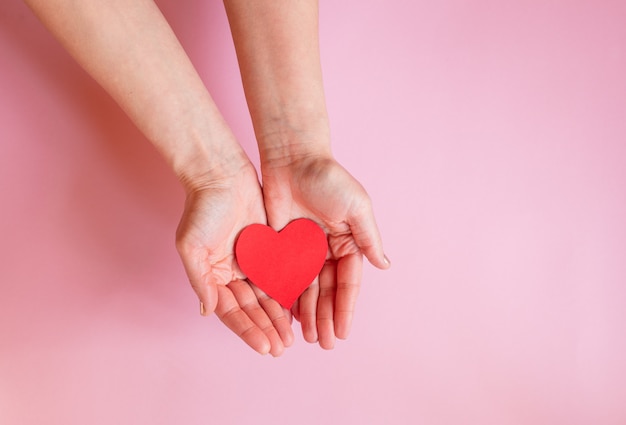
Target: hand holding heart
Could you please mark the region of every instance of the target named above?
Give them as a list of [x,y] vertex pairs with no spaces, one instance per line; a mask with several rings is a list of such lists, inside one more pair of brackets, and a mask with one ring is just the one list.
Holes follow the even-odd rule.
[[[377,267],[388,268],[373,216],[369,198],[359,183],[333,160],[319,159],[299,162],[290,167],[273,168],[269,165],[263,169],[265,186],[263,196],[253,167],[248,164],[228,178],[212,182],[189,192],[184,213],[177,234],[177,245],[193,288],[209,313],[214,311],[222,321],[256,351],[277,356],[294,341],[289,315],[277,301],[248,281],[246,277],[253,281],[259,276],[245,276],[234,257],[235,242],[238,236],[266,221],[265,210],[269,222],[274,229],[283,229],[289,239],[289,222],[300,223],[303,216],[321,224],[328,237],[328,260],[320,259],[319,248],[326,251],[325,236],[312,236],[316,241],[304,245],[316,245],[318,251],[305,257],[320,262],[322,269],[317,278],[315,273],[309,276],[313,282],[297,289],[295,296],[305,289],[291,310],[301,323],[304,337],[309,342],[319,342],[323,348],[332,348],[336,337],[347,338],[359,289],[363,254]],[[293,301],[294,293],[283,299],[280,290],[274,296],[287,306]],[[304,230],[304,237],[315,232]],[[295,240],[302,240],[296,231]]]
[[[335,339],[347,337],[361,278],[362,254],[376,267],[387,268],[369,198],[359,183],[330,156],[329,124],[322,79],[318,29],[319,13],[317,1],[224,1],[248,106],[259,149],[264,188],[262,193],[257,174],[173,31],[154,2],[77,2],[66,0],[51,2],[27,0],[28,5],[86,71],[110,94],[164,158],[187,191],[184,213],[177,231],[177,247],[191,283],[207,313],[215,311],[220,320],[258,352],[279,356],[292,342],[291,313],[280,305],[288,306],[301,323],[305,339],[331,349]],[[267,270],[273,270],[287,260],[294,261],[296,274],[258,274],[252,267],[245,276],[234,255],[236,237],[252,224],[268,224],[275,230],[285,229],[284,238],[314,222],[321,227],[315,240],[327,239],[328,246],[315,243],[315,267],[301,274],[297,265],[310,259],[307,252],[293,260],[279,243],[263,255],[275,263]],[[297,284],[277,289],[271,285],[295,278]],[[274,299],[250,282],[259,281]],[[303,217],[313,221],[298,221],[291,229],[284,226]]]
[[335,338],[345,339],[349,333],[361,280],[363,254],[375,266],[382,269],[389,268],[389,263],[384,254],[380,235],[375,221],[370,199],[360,183],[330,156],[311,156],[295,161],[290,161],[288,165],[267,162],[262,165],[264,189],[264,199],[268,222],[274,229],[283,229],[290,221],[303,217],[309,218],[322,225],[328,236],[329,256],[319,275],[300,297],[292,309],[294,315],[301,323],[304,338],[309,342],[318,342],[322,348],[330,349],[334,346]]
[[223,178],[206,182],[189,189],[183,215],[177,233],[177,247],[193,288],[208,313],[215,312],[222,322],[256,351],[263,354],[268,353],[278,357],[293,340],[290,315],[280,305],[246,281],[234,258],[233,247],[237,236],[243,228],[253,223],[261,223],[266,221],[261,191],[256,172],[249,162],[245,162],[241,166],[234,167],[234,171]]

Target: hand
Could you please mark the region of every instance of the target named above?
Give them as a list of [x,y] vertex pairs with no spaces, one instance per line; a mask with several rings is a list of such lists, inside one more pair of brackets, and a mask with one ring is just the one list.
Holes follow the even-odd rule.
[[295,160],[274,161],[263,165],[264,200],[269,224],[276,230],[280,230],[293,219],[305,217],[316,221],[328,233],[329,245],[329,257],[318,278],[300,297],[292,309],[293,314],[301,323],[304,339],[311,343],[319,341],[320,346],[325,349],[334,348],[335,338],[346,339],[349,333],[361,280],[363,253],[374,266],[383,269],[389,268],[389,262],[383,252],[381,239],[374,217],[369,197],[359,182],[355,179],[329,155],[305,157]]
[[279,356],[293,341],[290,313],[260,290],[247,282],[235,260],[233,247],[236,238],[241,230],[251,223],[266,223],[261,190],[254,167],[248,162],[237,168],[227,177],[215,179],[199,184],[188,190],[184,213],[177,231],[177,246],[192,286],[205,308],[206,314],[215,311],[220,320],[258,353]]

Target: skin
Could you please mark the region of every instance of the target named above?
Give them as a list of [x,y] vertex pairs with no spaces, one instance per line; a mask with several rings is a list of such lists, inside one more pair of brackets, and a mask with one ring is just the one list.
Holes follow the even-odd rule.
[[292,309],[296,318],[301,321],[305,339],[331,349],[336,337],[347,338],[360,283],[363,253],[376,267],[388,268],[366,190],[332,158],[321,73],[317,32],[317,2],[279,0],[225,1],[262,162],[263,190],[254,168],[233,135],[163,15],[152,0],[92,0],[84,3],[70,0],[24,0],[36,15],[85,70],[110,94],[163,156],[187,191],[185,207],[177,232],[177,248],[192,286],[208,313],[213,313],[256,352],[278,356],[294,341],[290,313],[245,279],[233,256],[234,241],[242,229],[251,223],[267,223],[279,230],[294,218],[307,217],[319,223],[329,235],[329,258],[321,274]]
[[375,220],[370,199],[363,187],[333,158],[330,147],[329,126],[321,70],[318,33],[318,1],[268,0],[225,0],[225,4],[237,53],[247,100],[259,146],[265,206],[269,225],[279,231],[294,218],[307,217],[317,222],[328,233],[330,249],[327,262],[319,277],[301,297],[293,309],[294,316],[300,320],[305,341],[318,342],[322,348],[333,349],[335,338],[346,339],[349,333],[361,280],[363,253],[374,266],[384,269],[389,267]]

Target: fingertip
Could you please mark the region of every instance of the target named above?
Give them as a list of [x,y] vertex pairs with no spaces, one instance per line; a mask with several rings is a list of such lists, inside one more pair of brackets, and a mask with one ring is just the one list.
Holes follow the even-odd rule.
[[320,347],[325,350],[333,350],[335,347],[335,338],[333,335],[332,337],[328,336],[320,339],[319,342]]
[[313,324],[309,323],[306,325],[303,324],[302,328],[302,332],[304,340],[309,343],[317,343],[319,338],[317,330]]
[[388,257],[383,253],[373,253],[369,252],[364,254],[370,263],[377,268],[383,270],[389,269],[391,267],[391,263]]
[[351,329],[351,319],[346,319],[345,321],[341,320],[337,320],[335,323],[335,337],[341,340],[346,340],[349,336]]
[[269,353],[275,358],[280,357],[284,352],[285,347],[284,346],[283,344],[278,344],[272,347],[271,346]]
[[271,346],[268,340],[267,342],[266,342],[255,348],[255,351],[264,356],[270,353],[271,349]]
[[391,267],[391,262],[385,253],[384,255],[383,253],[383,259],[384,269],[387,269]]
[[294,339],[295,340],[293,331],[290,329],[291,331],[286,333],[286,334],[281,336],[282,341],[285,347],[290,347],[294,343]]
[[248,337],[240,336],[251,348],[260,354],[264,356],[272,353],[272,344],[269,338],[259,329],[255,328]]
[[281,334],[281,338],[285,347],[289,347],[293,344],[295,339],[294,332],[292,328],[293,320],[293,316],[291,311],[283,308],[284,313],[288,321],[289,325],[284,328]]
[[240,335],[243,341],[256,352],[264,356],[268,354],[272,354],[272,350],[273,348],[270,340],[260,329],[256,328],[256,329],[250,331],[250,334],[246,336]]

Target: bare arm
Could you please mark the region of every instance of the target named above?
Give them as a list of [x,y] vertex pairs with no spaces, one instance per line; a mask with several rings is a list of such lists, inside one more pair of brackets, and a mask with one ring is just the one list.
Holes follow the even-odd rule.
[[207,313],[215,311],[222,321],[255,350],[261,353],[281,354],[285,346],[291,344],[292,334],[288,316],[277,303],[250,286],[236,264],[233,253],[234,240],[241,229],[250,224],[266,221],[261,191],[255,170],[230,131],[194,68],[162,14],[152,0],[24,0],[71,54],[117,102],[165,158],[185,187],[187,194],[185,209],[177,233],[177,246],[190,281]]
[[320,60],[318,29],[318,5],[316,0],[260,0],[252,2],[244,0],[225,0],[226,7],[236,48],[246,95],[260,150],[261,158],[264,164],[289,156],[313,153],[330,156],[329,126],[324,93]]
[[167,160],[182,181],[191,183],[212,168],[217,172],[230,163],[234,155],[243,157],[243,153],[230,132],[193,66],[158,8],[152,0],[97,0],[83,1],[61,0],[25,0],[32,10],[78,62],[111,95]]
[[361,279],[362,257],[363,253],[376,267],[387,268],[389,263],[385,256],[369,197],[361,185],[332,157],[327,113],[321,71],[318,35],[318,0],[224,0],[236,48],[246,95],[260,151],[265,204],[269,225],[279,229],[295,218],[308,217],[318,222],[328,234],[330,251],[327,263],[319,277],[300,298],[292,312],[301,322],[305,339],[310,342],[318,341],[323,348],[333,348],[335,337],[346,338],[349,332]]

